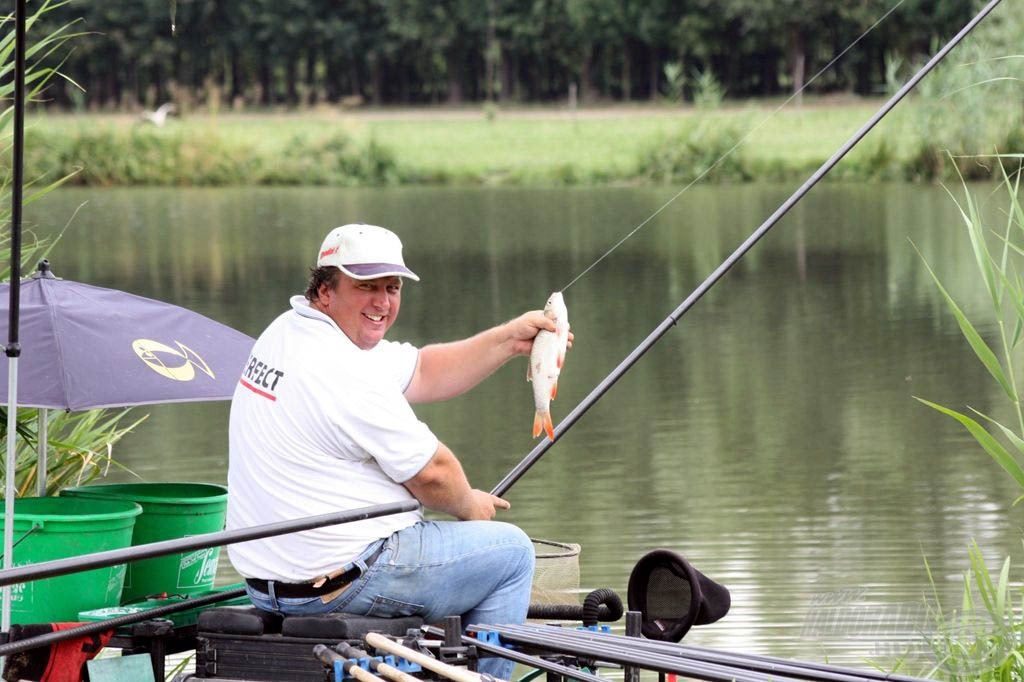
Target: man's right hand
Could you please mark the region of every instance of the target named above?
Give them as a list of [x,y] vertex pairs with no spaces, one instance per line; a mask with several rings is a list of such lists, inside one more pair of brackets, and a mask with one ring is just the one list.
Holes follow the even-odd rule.
[[425,506],[433,510],[447,513],[461,520],[490,520],[495,516],[497,509],[510,509],[510,503],[485,491],[471,488],[459,461],[449,448],[440,442],[438,448],[430,460],[415,476],[404,483],[405,487]]
[[509,509],[511,505],[508,501],[479,489],[472,489],[467,499],[466,509],[455,516],[461,520],[492,520],[499,509]]

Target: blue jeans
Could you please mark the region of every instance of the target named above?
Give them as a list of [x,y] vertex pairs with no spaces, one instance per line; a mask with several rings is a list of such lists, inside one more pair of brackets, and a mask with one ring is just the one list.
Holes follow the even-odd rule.
[[[531,541],[522,530],[510,524],[491,521],[425,521],[404,529],[370,545],[354,563],[363,569],[363,574],[332,600],[325,603],[319,598],[278,598],[247,587],[250,599],[257,608],[286,615],[304,615],[337,612],[384,617],[419,615],[428,623],[434,623],[449,615],[461,615],[463,624],[518,624],[524,622],[528,611],[534,564],[534,553]],[[480,672],[508,680],[515,663],[499,658],[481,658]],[[364,561],[383,545],[383,550],[372,565],[367,568]]]

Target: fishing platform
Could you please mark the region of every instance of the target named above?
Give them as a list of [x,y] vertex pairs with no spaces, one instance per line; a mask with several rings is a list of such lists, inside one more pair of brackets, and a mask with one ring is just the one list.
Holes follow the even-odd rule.
[[[528,682],[544,674],[547,681],[599,682],[611,679],[634,682],[657,673],[659,682],[680,677],[713,681],[758,682],[797,680],[817,682],[924,682],[921,678],[679,644],[692,627],[714,622],[727,615],[731,602],[728,590],[698,571],[681,554],[658,548],[641,557],[629,575],[628,610],[616,592],[605,588],[590,591],[580,604],[531,604],[526,624],[464,625],[459,615],[431,625],[416,616],[385,618],[341,613],[285,616],[259,610],[249,604],[240,583],[196,596],[145,601],[81,616],[95,621],[50,634],[28,633],[28,640],[0,643],[0,654],[8,656],[9,672],[62,665],[80,666],[91,682],[196,682],[203,679],[225,682],[416,682],[420,680],[449,680],[453,682],[497,682],[479,670],[481,660],[496,657],[512,661],[525,671],[516,682]],[[167,656],[194,651],[194,671],[167,673]],[[121,656],[93,658],[95,646],[120,648]],[[59,640],[71,642],[62,652],[55,644]],[[53,662],[57,657],[70,655],[71,661]],[[28,674],[26,680],[54,679]]]
[[[336,614],[330,616],[273,618],[248,607],[222,607],[205,612],[200,618],[195,673],[179,675],[174,682],[216,679],[226,682],[304,681],[414,682],[418,679],[460,682],[490,682],[491,678],[476,671],[482,658],[495,656],[511,660],[529,669],[518,680],[526,682],[544,674],[548,682],[567,680],[590,682],[619,678],[626,682],[640,682],[641,672],[656,673],[660,682],[675,676],[712,681],[758,682],[796,680],[823,682],[924,682],[920,678],[775,658],[742,654],[645,638],[642,633],[644,615],[633,611],[625,613],[625,634],[615,634],[609,624],[583,624],[564,621],[515,625],[470,626],[465,634],[458,616],[447,618],[441,628],[427,625],[417,618],[382,619]],[[621,606],[617,612],[602,608],[602,617],[622,616]],[[530,616],[543,615],[545,607],[534,607]]]
[[[543,673],[550,682],[563,679],[596,682],[618,672],[625,682],[640,682],[640,671],[698,679],[746,682],[809,680],[816,682],[918,682],[918,678],[679,645],[690,629],[724,619],[732,604],[729,590],[695,568],[677,551],[656,548],[639,559],[629,574],[626,603],[611,589],[592,590],[579,604],[579,546],[534,539],[536,562],[527,624],[467,624],[456,614],[439,623],[424,623],[419,617],[383,618],[340,613],[287,617],[254,608],[242,584],[183,594],[159,594],[186,577],[189,583],[212,582],[217,556],[206,551],[243,541],[404,512],[419,507],[412,499],[249,528],[219,531],[223,518],[215,513],[206,533],[178,528],[177,537],[155,540],[148,533],[142,544],[65,556],[72,539],[96,547],[72,511],[84,506],[89,523],[150,516],[167,525],[163,507],[216,507],[225,490],[208,484],[125,484],[68,491],[69,497],[18,499],[24,533],[17,548],[38,561],[0,571],[0,586],[19,586],[19,620],[0,636],[0,657],[5,657],[4,680],[56,680],[46,672],[58,667],[68,673],[58,679],[97,682],[154,682],[168,680],[168,657],[194,652],[194,672],[171,671],[173,682],[192,682],[206,679],[227,682],[411,681],[445,679],[455,682],[494,682],[478,672],[483,659],[500,657],[530,669],[523,682]],[[114,599],[113,606],[67,610],[82,596]],[[120,649],[121,656],[97,656],[104,647]],[[130,586],[124,577],[126,563],[132,566]],[[117,529],[128,540],[132,526]],[[140,501],[105,499],[115,494]],[[84,594],[100,587],[105,594]],[[147,560],[167,559],[146,567]]]
[[[436,627],[417,617],[382,618],[347,614],[284,617],[239,603],[196,609],[118,627],[106,646],[120,648],[122,656],[87,661],[90,682],[127,682],[219,680],[223,682],[413,682],[420,680],[449,680],[453,682],[495,682],[494,678],[478,672],[480,660],[497,656],[522,666],[518,682],[528,682],[544,674],[546,682],[598,682],[611,679],[639,682],[642,674],[657,674],[659,682],[679,676],[701,680],[747,682],[801,680],[817,682],[925,682],[920,678],[685,645],[662,638],[646,638],[644,631],[679,632],[677,626],[689,627],[690,602],[679,602],[681,582],[676,580],[670,591],[656,595],[658,614],[624,610],[619,596],[607,588],[590,592],[582,604],[531,604],[528,623],[501,625],[463,625],[459,616],[448,617]],[[165,659],[168,655],[194,650],[194,671],[166,676]]]

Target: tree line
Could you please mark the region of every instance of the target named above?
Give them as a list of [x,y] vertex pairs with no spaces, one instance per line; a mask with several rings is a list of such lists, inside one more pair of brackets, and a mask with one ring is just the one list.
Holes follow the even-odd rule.
[[53,106],[130,109],[172,101],[184,106],[296,106],[332,103],[374,105],[472,102],[545,103],[576,97],[581,102],[691,98],[710,82],[729,97],[768,96],[793,92],[898,4],[896,8],[811,86],[810,92],[874,93],[884,90],[894,76],[894,65],[918,59],[958,30],[981,4],[974,0],[634,0],[72,0],[49,11],[29,35],[41,35],[69,21],[80,34],[60,70],[68,79],[47,91]]

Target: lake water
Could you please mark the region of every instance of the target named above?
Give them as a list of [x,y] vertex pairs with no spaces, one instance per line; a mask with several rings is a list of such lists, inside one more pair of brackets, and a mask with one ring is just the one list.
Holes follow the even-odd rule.
[[[921,606],[932,593],[926,560],[945,610],[959,604],[959,584],[972,540],[978,542],[994,571],[1006,556],[1022,557],[1021,514],[1010,505],[1020,491],[956,423],[913,400],[915,396],[1008,418],[1006,402],[966,345],[910,241],[916,244],[969,314],[982,314],[985,302],[956,206],[941,187],[836,185],[819,186],[698,304],[510,490],[511,510],[503,515],[534,537],[581,544],[581,588],[610,587],[624,596],[629,573],[638,558],[655,547],[673,548],[732,592],[732,610],[721,622],[692,630],[686,642],[855,665],[892,661],[885,646],[919,645],[913,630],[930,626]],[[402,314],[390,337],[420,343],[462,337],[537,307],[666,202],[675,188],[529,189],[67,189],[27,209],[28,226],[41,235],[53,235],[72,220],[50,257],[57,275],[166,300],[201,312],[255,336],[301,291],[320,239],[334,225],[360,220],[390,226],[404,238],[407,261],[423,280],[405,287]],[[792,191],[788,186],[745,185],[690,189],[565,292],[576,341],[565,366],[553,412],[556,424],[706,277]],[[417,410],[461,458],[474,485],[490,489],[530,450],[533,406],[522,357],[505,366],[468,396]],[[151,417],[116,448],[115,457],[148,481],[226,481],[226,402],[138,408]],[[1001,197],[988,198],[994,216]],[[235,577],[222,565],[222,582]]]

